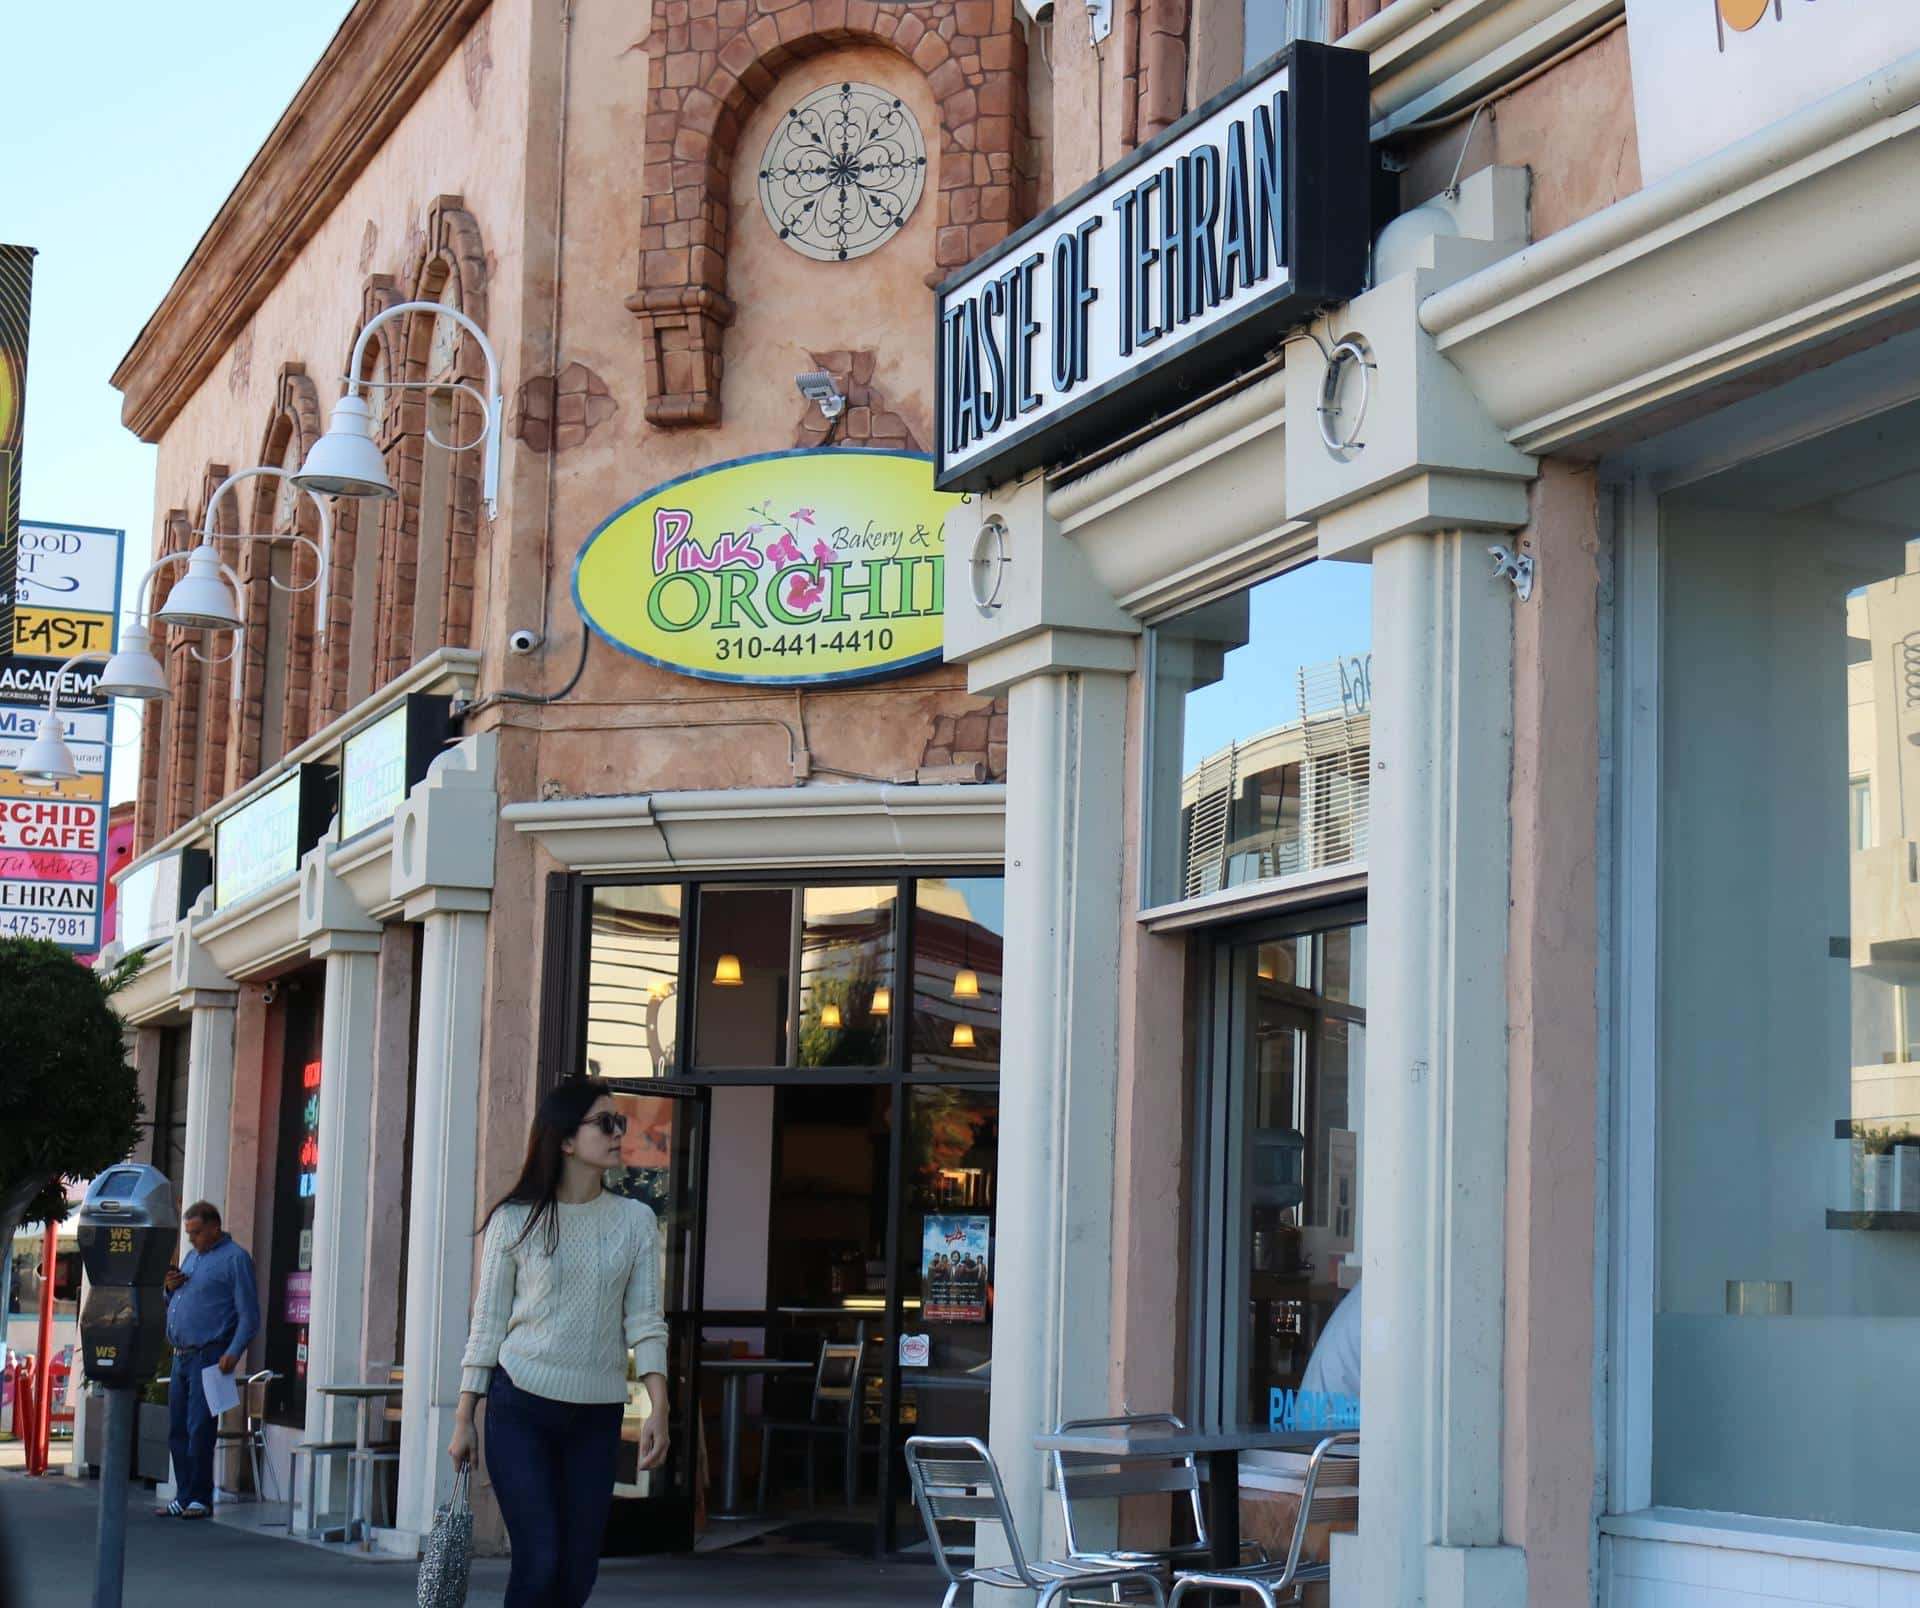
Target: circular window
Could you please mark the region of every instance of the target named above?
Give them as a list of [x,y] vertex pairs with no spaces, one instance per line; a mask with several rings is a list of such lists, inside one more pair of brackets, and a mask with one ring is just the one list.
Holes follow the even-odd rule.
[[872,252],[906,224],[923,192],[927,158],[919,125],[900,98],[874,85],[844,82],[812,93],[789,110],[768,142],[759,173],[761,200],[770,226],[792,249],[818,261],[846,260]]

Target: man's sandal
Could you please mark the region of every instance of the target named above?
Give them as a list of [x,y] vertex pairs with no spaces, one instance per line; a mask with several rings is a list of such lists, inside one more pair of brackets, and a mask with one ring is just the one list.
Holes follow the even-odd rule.
[[162,1506],[155,1507],[153,1511],[155,1517],[170,1518],[179,1518],[185,1515],[186,1509],[179,1501],[173,1500]]

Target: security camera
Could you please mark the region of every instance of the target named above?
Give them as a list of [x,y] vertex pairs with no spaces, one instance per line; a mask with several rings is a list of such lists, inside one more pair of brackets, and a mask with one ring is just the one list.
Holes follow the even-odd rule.
[[1055,7],[1054,0],[1018,0],[1021,8],[1033,23],[1045,25],[1051,23]]
[[510,632],[508,644],[511,651],[517,654],[529,654],[535,651],[542,645],[543,637],[539,632],[523,629]]
[[823,416],[830,421],[836,419],[845,408],[846,400],[839,390],[832,374],[825,371],[810,371],[796,376],[796,385],[803,398],[818,405]]

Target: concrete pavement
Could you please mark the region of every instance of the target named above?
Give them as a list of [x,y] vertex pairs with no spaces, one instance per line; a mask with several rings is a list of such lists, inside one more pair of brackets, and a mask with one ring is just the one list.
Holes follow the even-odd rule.
[[[415,1570],[405,1562],[366,1561],[233,1527],[153,1518],[151,1493],[137,1486],[130,1501],[125,1608],[206,1608],[260,1604],[273,1608],[321,1608],[346,1603],[378,1608],[413,1608]],[[721,1555],[611,1560],[603,1568],[594,1607],[705,1608],[714,1603],[768,1604],[786,1608],[936,1608],[942,1586],[932,1568],[773,1556]],[[0,1608],[87,1608],[92,1598],[98,1483],[34,1478],[0,1471]],[[500,1602],[507,1574],[504,1559],[478,1560],[468,1601],[476,1608]]]

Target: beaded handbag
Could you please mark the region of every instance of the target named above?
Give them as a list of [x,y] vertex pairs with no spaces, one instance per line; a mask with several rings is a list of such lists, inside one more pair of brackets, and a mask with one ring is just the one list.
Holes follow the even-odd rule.
[[417,1598],[418,1608],[464,1608],[467,1598],[472,1551],[474,1522],[469,1499],[469,1471],[463,1467],[457,1472],[449,1501],[437,1510],[430,1535],[424,1545],[418,1575]]

